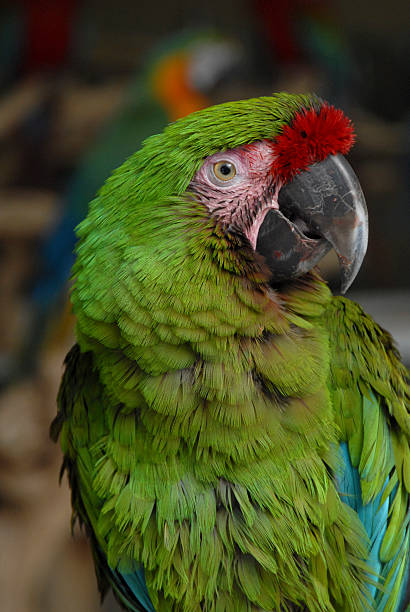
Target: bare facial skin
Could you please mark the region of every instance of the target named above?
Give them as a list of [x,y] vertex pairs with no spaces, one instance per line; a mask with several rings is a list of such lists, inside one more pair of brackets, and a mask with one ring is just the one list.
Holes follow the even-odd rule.
[[211,214],[224,224],[227,229],[235,230],[246,236],[254,250],[255,250],[258,231],[269,209],[279,209],[278,200],[278,193],[281,185],[272,174],[272,165],[275,158],[272,145],[269,141],[264,140],[213,155],[205,159],[203,164],[190,183],[188,191],[195,194],[199,200],[205,204]]

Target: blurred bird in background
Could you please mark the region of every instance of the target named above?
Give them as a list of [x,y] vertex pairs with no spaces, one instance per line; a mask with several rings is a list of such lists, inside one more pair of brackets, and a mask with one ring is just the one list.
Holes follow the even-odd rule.
[[66,334],[72,322],[66,303],[69,273],[74,260],[75,227],[86,215],[89,203],[110,173],[138,148],[144,139],[160,130],[168,123],[196,110],[204,108],[212,102],[212,96],[221,80],[233,77],[243,59],[243,53],[239,44],[222,36],[215,31],[205,30],[192,30],[176,34],[163,41],[149,54],[143,67],[131,81],[120,107],[102,128],[93,143],[83,156],[64,190],[59,207],[61,216],[40,247],[39,268],[30,297],[30,316],[23,343],[14,366],[13,374],[7,372],[8,379],[25,375],[34,369],[44,340],[52,329],[50,341],[55,341],[60,334]]

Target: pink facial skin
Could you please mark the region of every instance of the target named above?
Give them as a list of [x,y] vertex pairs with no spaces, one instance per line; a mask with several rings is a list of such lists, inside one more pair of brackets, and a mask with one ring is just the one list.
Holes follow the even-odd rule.
[[[188,188],[189,192],[194,193],[197,197],[208,209],[210,213],[220,221],[227,230],[236,231],[246,236],[255,251],[259,229],[269,209],[278,209],[278,193],[282,183],[275,178],[272,173],[272,168],[275,157],[272,143],[266,140],[262,140],[254,143],[209,156],[195,175]],[[215,175],[215,163],[224,161],[235,165],[236,175],[229,180],[222,180]]]

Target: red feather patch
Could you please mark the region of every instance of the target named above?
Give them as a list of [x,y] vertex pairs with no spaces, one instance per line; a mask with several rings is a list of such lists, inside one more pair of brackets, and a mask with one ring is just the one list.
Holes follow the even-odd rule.
[[314,109],[306,110],[297,113],[291,124],[285,126],[282,132],[276,139],[274,145],[274,150],[276,157],[272,170],[278,176],[286,183],[298,173],[313,163],[324,159],[329,155],[340,153],[345,154],[349,151],[355,139],[353,124],[342,111],[332,106],[325,104],[318,111]]

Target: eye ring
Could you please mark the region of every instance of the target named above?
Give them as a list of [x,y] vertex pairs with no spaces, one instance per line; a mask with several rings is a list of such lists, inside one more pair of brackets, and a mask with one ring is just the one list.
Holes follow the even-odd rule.
[[226,160],[222,160],[217,162],[213,165],[213,171],[216,178],[223,181],[229,181],[233,179],[236,174],[236,170],[235,165],[231,162]]

